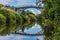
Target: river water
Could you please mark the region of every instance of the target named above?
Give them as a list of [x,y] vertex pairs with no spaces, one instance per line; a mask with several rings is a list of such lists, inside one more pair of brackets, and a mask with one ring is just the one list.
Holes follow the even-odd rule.
[[[44,40],[44,35],[42,35],[36,36],[38,35],[34,36],[29,36],[25,35],[13,34],[9,34],[11,35],[1,36],[0,35],[0,40]],[[24,33],[31,34],[43,34],[43,31],[40,25],[36,24],[33,26],[31,27],[33,28],[26,29],[25,27]],[[17,31],[20,32],[21,32],[21,30]]]

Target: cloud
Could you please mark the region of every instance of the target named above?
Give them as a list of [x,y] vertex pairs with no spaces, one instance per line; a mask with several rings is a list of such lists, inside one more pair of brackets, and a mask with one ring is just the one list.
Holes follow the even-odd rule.
[[0,4],[8,5],[15,6],[19,6],[30,5],[34,5],[35,4],[35,0],[0,0]]
[[31,3],[35,2],[35,0],[18,0],[19,3]]
[[19,3],[23,3],[28,2],[28,0],[18,0]]
[[18,6],[21,5],[21,6],[28,5],[35,5],[35,0],[18,0],[17,4]]
[[0,4],[4,4],[4,5],[8,4],[11,0],[0,0]]

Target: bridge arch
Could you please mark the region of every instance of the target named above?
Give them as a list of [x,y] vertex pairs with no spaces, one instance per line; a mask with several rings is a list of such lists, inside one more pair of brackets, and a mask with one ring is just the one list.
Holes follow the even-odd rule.
[[19,13],[23,11],[23,10],[27,10],[32,11],[36,10],[36,12],[40,12],[40,14],[43,10],[43,8],[41,7],[26,7],[24,8],[16,8],[17,12]]
[[28,10],[36,15],[39,14],[41,14],[41,11],[39,9],[33,8],[28,8],[24,10],[27,11]]

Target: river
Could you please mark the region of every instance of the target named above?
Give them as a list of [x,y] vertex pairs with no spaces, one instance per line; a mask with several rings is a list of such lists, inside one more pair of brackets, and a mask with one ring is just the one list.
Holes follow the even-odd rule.
[[[0,40],[44,40],[44,35],[42,35],[36,36],[38,35],[34,36],[29,36],[25,35],[13,34],[9,34],[11,35],[4,36],[0,36]],[[43,31],[40,25],[36,24],[33,26],[34,27],[27,29],[29,30],[25,29],[24,31],[25,33],[30,34],[42,34],[43,32]],[[17,31],[20,32],[21,32],[21,30]]]

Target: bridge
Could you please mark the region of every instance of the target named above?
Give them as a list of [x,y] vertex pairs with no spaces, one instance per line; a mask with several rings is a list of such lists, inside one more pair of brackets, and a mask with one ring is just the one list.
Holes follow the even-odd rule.
[[44,10],[42,6],[41,7],[43,0],[36,0],[36,1],[35,5],[24,6],[16,7],[4,6],[9,9],[9,8],[13,10],[14,10],[19,13],[26,9],[30,8],[34,8],[42,12]]
[[20,7],[16,7],[16,9],[22,9],[33,8],[41,8],[43,7],[33,6],[24,6]]
[[41,9],[44,9],[42,7],[34,6],[25,6],[21,7],[17,7],[16,6],[15,11],[20,12],[24,10],[29,8],[33,8],[37,9],[41,11]]
[[36,5],[25,6],[15,7],[14,10],[18,12],[20,12],[26,9],[30,8],[34,8],[39,10],[42,11],[43,7],[41,7],[42,1],[43,0],[36,0],[36,4],[35,2]]
[[22,6],[16,7],[4,6],[9,9],[9,8],[16,11],[16,12],[20,13],[24,10],[30,8],[34,8],[42,12],[44,10],[42,6],[41,7],[43,0],[36,0],[36,1],[35,5],[28,5],[30,6],[26,5],[28,6]]

